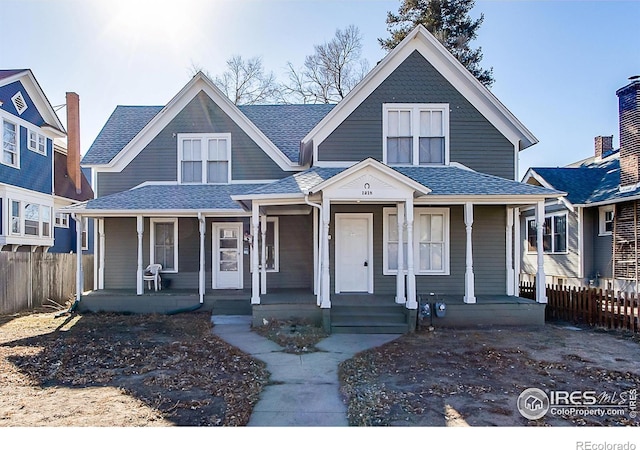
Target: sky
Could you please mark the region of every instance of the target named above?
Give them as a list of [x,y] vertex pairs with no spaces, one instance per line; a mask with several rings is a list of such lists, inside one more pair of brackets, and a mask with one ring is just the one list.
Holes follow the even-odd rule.
[[[377,40],[389,36],[385,21],[387,11],[397,12],[400,0],[176,0],[0,0],[0,69],[30,68],[54,108],[64,104],[66,91],[79,93],[81,114],[81,153],[86,152],[117,105],[164,105],[189,81],[194,66],[205,69],[211,76],[223,73],[226,60],[236,53],[244,58],[262,57],[264,68],[284,80],[287,62],[299,67],[315,45],[331,40],[336,30],[355,24],[363,35],[363,54],[372,68],[385,54]],[[640,75],[640,47],[638,40],[640,1],[516,0],[477,0],[470,15],[485,18],[472,45],[483,49],[483,68],[493,68],[493,93],[540,141],[520,154],[520,177],[528,167],[562,166],[592,155],[594,136],[613,135],[616,148],[619,144],[616,90],[628,83],[629,76]],[[65,108],[57,112],[65,124]]]

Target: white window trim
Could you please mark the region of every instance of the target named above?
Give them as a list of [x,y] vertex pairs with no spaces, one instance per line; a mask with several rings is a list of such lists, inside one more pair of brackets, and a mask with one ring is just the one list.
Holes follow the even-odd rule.
[[[20,125],[16,122],[10,120],[2,119],[0,122],[1,127],[0,132],[1,137],[0,142],[2,154],[0,154],[0,163],[7,166],[19,169],[20,167]],[[4,162],[4,123],[6,122],[16,126],[16,165]]]
[[[555,255],[564,255],[569,254],[569,226],[568,213],[563,211],[553,213],[545,214],[545,220],[552,217],[551,223],[552,229],[551,239],[552,251],[543,251],[544,254]],[[555,221],[552,219],[557,216],[564,216],[565,218],[566,229],[565,236],[565,245],[566,251],[554,251],[554,241],[553,237],[556,233],[555,232]],[[529,223],[535,221],[535,217],[529,217],[526,221],[526,242],[527,254],[536,254],[538,250],[529,250]],[[537,233],[536,238],[537,240]]]
[[[8,214],[9,218],[8,225],[8,234],[14,236],[23,236],[23,201],[18,199],[10,198],[8,200]],[[13,203],[16,202],[19,204],[19,230],[17,233],[13,231],[13,218],[15,217],[13,214]]]
[[[449,145],[450,136],[449,121],[449,103],[388,103],[383,105],[383,116],[382,120],[383,134],[383,163],[387,165],[387,138],[388,112],[391,110],[411,110],[413,146],[412,164],[408,165],[419,166],[441,166],[450,164]],[[443,111],[443,123],[445,143],[444,144],[444,163],[419,164],[419,131],[419,111]],[[398,166],[398,164],[393,165]]]
[[161,273],[178,273],[178,218],[150,218],[150,262],[151,264],[155,263],[155,223],[174,223],[174,269],[168,270],[163,267]]
[[[450,275],[450,208],[414,208],[414,225],[413,242],[414,266],[416,275]],[[420,254],[420,239],[419,230],[416,225],[419,221],[420,216],[430,214],[443,214],[444,218],[443,228],[444,234],[443,265],[443,270],[419,270]],[[389,214],[397,215],[397,208],[383,208],[383,275],[397,275],[397,269],[389,269],[389,257],[388,253],[389,231]],[[406,273],[406,266],[402,272]]]
[[605,206],[599,207],[599,236],[608,236],[612,235],[612,231],[606,231],[606,222],[605,224],[606,213],[609,212],[613,213],[614,209],[614,205],[609,205]]
[[56,212],[54,218],[54,226],[58,228],[69,228],[69,213]]
[[[27,146],[28,150],[32,151],[38,154],[46,156],[47,154],[47,137],[40,133],[36,131],[31,129],[27,129]],[[40,139],[44,139],[44,147],[42,151],[40,151]],[[31,137],[32,133],[35,137],[35,143],[33,146]]]
[[[231,133],[179,133],[177,136],[177,180],[178,184],[230,184],[232,181],[232,153]],[[207,139],[226,139],[228,147],[228,172],[227,177],[228,181],[225,183],[207,183],[208,146],[204,145]],[[201,139],[201,150],[202,172],[201,182],[182,182],[182,142],[187,139],[193,139],[191,140]]]
[[[23,198],[9,197],[7,202],[8,206],[8,231],[7,235],[31,238],[53,239],[52,214],[52,208],[49,206],[38,202]],[[25,209],[27,204],[38,205],[38,235],[25,234],[25,221],[26,220]],[[17,202],[20,204],[19,211],[19,225],[20,229],[19,233],[14,233],[12,227],[13,217],[13,202]],[[49,208],[49,235],[47,236],[43,235],[44,219],[44,211]]]
[[82,217],[82,236],[81,240],[82,246],[82,250],[84,251],[89,249],[89,234],[88,230],[89,226],[88,218],[86,217]]

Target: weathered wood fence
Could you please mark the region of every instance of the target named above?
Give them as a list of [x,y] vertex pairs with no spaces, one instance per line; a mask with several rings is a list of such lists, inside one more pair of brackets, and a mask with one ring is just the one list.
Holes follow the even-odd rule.
[[[557,320],[615,329],[621,329],[640,334],[640,297],[633,293],[616,292],[601,289],[552,286],[546,285],[546,292],[548,303],[545,312],[546,320],[550,321]],[[523,282],[520,286],[520,297],[535,299],[535,284]]]
[[[76,294],[76,254],[13,252],[0,252],[0,314],[13,313],[40,307],[45,302],[50,299],[62,304]],[[83,255],[84,285],[84,290],[89,290],[93,288],[93,255]]]

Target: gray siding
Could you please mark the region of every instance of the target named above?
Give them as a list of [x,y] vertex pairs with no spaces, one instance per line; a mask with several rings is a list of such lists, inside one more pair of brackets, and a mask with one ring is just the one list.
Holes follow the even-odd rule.
[[105,267],[104,274],[105,280],[104,284],[107,289],[131,288],[135,289],[136,285],[137,261],[137,243],[136,218],[104,218],[105,242]]
[[477,171],[511,179],[515,177],[514,146],[481,114],[427,61],[416,51],[411,55],[323,142],[319,146],[318,157],[319,161],[357,161],[370,157],[382,160],[382,103],[450,103],[450,160],[464,164]]
[[[590,279],[611,278],[612,274],[613,241],[611,235],[599,236],[599,207],[592,208],[585,208],[584,212],[585,230],[585,251],[587,251],[587,246],[590,254],[585,254],[585,264],[590,263],[585,268],[585,277]],[[591,243],[591,245],[586,244]]]
[[203,92],[200,92],[140,153],[122,172],[115,173],[109,172],[97,173],[98,195],[103,196],[129,189],[146,181],[177,181],[177,133],[231,133],[232,149],[232,179],[237,180],[253,180],[278,179],[290,174],[285,172],[228,116]]

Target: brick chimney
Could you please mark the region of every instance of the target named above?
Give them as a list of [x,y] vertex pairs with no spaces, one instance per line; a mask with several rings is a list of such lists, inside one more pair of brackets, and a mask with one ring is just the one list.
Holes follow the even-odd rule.
[[82,181],[80,163],[80,132],[79,95],[73,92],[66,92],[66,99],[67,123],[67,172],[76,189],[76,193],[81,193]]
[[613,136],[596,136],[594,140],[595,142],[595,156],[596,160],[601,160],[604,155],[613,150]]
[[619,99],[619,117],[620,139],[620,184],[621,188],[634,186],[640,182],[640,76],[629,77],[630,83],[616,92]]

